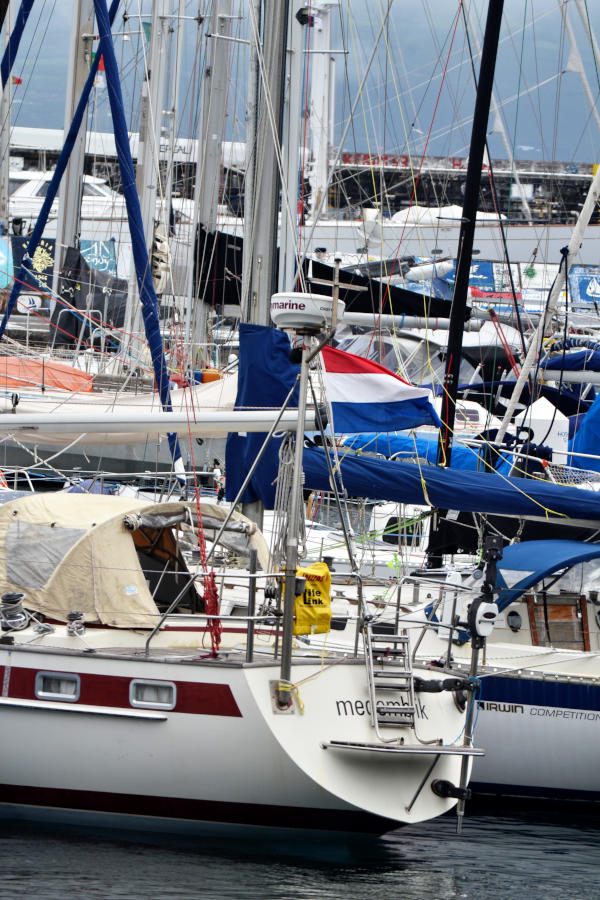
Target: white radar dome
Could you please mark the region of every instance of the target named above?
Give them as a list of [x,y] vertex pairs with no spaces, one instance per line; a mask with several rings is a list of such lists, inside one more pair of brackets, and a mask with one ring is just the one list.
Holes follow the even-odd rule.
[[[332,317],[333,301],[331,297],[307,293],[282,292],[272,295],[270,310],[272,319],[276,326],[282,329],[292,330],[307,334],[315,334],[331,327]],[[346,305],[338,299],[337,316],[337,322],[342,320]]]

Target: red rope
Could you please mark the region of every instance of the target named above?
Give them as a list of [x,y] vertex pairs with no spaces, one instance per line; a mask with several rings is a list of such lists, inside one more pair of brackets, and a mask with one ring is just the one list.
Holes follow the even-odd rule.
[[516,377],[519,378],[520,371],[515,358],[509,345],[498,318],[496,311],[493,308],[488,310],[492,322],[496,330],[498,337],[507,356],[507,358]]
[[219,617],[219,596],[214,571],[212,571],[204,577],[204,596],[205,612],[210,615],[214,615],[216,617],[208,619],[208,628],[210,633],[212,654],[215,658],[217,656],[221,640],[222,627],[222,623]]

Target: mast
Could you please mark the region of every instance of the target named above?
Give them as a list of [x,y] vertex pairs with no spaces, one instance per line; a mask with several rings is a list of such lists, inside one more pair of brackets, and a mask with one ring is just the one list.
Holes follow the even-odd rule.
[[465,186],[465,193],[459,238],[455,284],[451,309],[441,417],[443,423],[438,446],[438,465],[450,467],[458,383],[471,263],[484,153],[486,146],[486,135],[504,0],[490,0],[488,8],[475,106]]
[[[190,266],[188,278],[188,297],[191,298],[189,339],[193,350],[196,344],[206,341],[206,316],[208,309],[203,298],[196,296],[195,276],[203,269],[202,260],[195,258],[198,251],[198,232],[200,223],[209,235],[215,235],[217,228],[217,209],[221,176],[222,145],[224,136],[230,68],[229,38],[231,33],[232,15],[232,0],[213,0],[212,16],[210,21],[209,46],[204,72],[201,130],[197,143],[198,153],[196,165],[197,178],[194,187],[194,224],[193,233],[195,265]],[[204,252],[211,253],[211,243],[206,241]]]
[[176,19],[176,27],[170,26],[170,33],[175,35],[174,44],[172,39],[170,50],[172,58],[169,63],[168,67],[171,77],[168,94],[168,105],[165,111],[167,156],[166,165],[166,176],[159,217],[161,229],[165,235],[169,236],[171,206],[173,189],[174,161],[177,132],[177,121],[179,106],[179,95],[182,61],[183,31],[183,23],[185,8],[184,0],[178,0],[177,11],[174,15]]
[[[526,218],[530,223],[532,220],[532,213],[521,182],[514,157],[512,147],[507,137],[506,131],[502,115],[494,94],[492,89],[491,98],[491,110],[493,114],[493,130],[500,134],[507,156],[510,162],[513,178],[519,194],[519,200]],[[473,40],[478,54],[481,54],[481,47],[477,31],[472,26],[472,20],[469,5],[465,3],[462,8],[464,12],[468,26],[473,36]]]
[[[86,117],[84,117],[73,147],[61,184],[59,195],[53,279],[53,293],[57,293],[59,273],[64,259],[66,247],[78,247],[80,228],[80,213],[83,184],[86,132]],[[72,122],[79,99],[83,91],[89,72],[91,57],[92,40],[94,35],[94,7],[93,0],[73,0],[73,21],[70,40],[69,67],[67,78],[67,90],[65,107],[63,144],[65,142]]]
[[260,73],[261,31],[262,0],[249,0],[249,20],[250,24],[248,92],[246,114],[246,141],[244,195],[244,221],[243,244],[241,311],[241,317],[245,322],[250,320],[249,297],[253,262],[252,247],[254,222],[252,213],[255,207],[256,159]]
[[[248,320],[254,324],[269,326],[271,295],[277,291],[277,245],[279,226],[279,210],[281,179],[279,166],[284,107],[285,79],[290,0],[263,0],[263,41],[262,52],[258,39],[257,7],[253,2],[251,10],[251,47],[257,52],[259,80],[257,95],[256,144],[249,149],[252,175],[252,197],[246,196],[244,210],[245,215],[242,302]],[[262,528],[264,508],[260,501],[243,504],[243,513]],[[253,98],[252,94],[249,98],[249,113],[252,109]],[[250,130],[246,142],[254,140]],[[251,52],[251,73],[254,60]]]
[[279,207],[281,181],[279,165],[282,129],[289,12],[290,0],[264,0],[263,19],[263,45],[256,150],[254,201],[251,210],[246,203],[245,216],[252,216],[252,260],[249,266],[249,284],[246,289],[249,300],[249,320],[255,324],[270,325],[270,298],[277,290],[277,250]]
[[306,424],[306,408],[309,364],[313,354],[307,345],[301,351],[301,373],[299,391],[298,415],[294,449],[294,471],[289,499],[286,539],[285,577],[283,604],[282,641],[280,680],[277,697],[280,708],[287,708],[291,702],[290,694],[292,658],[292,637],[299,541],[298,536],[300,528],[299,515],[300,504],[302,497],[302,462],[304,443],[304,431]]
[[297,272],[298,218],[299,175],[300,171],[301,118],[302,92],[299,88],[302,83],[302,78],[304,39],[303,16],[289,16],[289,71],[286,79],[284,131],[285,137],[282,142],[282,150],[284,181],[282,190],[278,291],[293,290]]
[[[465,187],[465,193],[459,237],[455,283],[451,309],[442,402],[442,428],[439,436],[437,462],[441,467],[450,467],[462,346],[462,339],[466,311],[472,253],[487,129],[504,0],[489,0],[474,113]],[[436,512],[433,517],[427,560],[428,567],[432,568],[441,565],[441,556],[436,548],[437,516]]]
[[334,9],[339,6],[339,0],[323,0],[314,10],[315,22],[311,25],[313,37],[311,52],[310,123],[313,159],[312,163],[310,208],[313,219],[318,209],[320,215],[325,216],[328,208],[327,195],[330,170],[329,166],[332,144],[332,138],[335,82],[334,75],[334,61],[331,52],[331,20]]
[[[8,230],[9,220],[9,181],[10,159],[10,142],[11,120],[10,112],[11,98],[11,82],[8,78],[2,93],[0,105],[0,225],[4,225]],[[8,4],[4,10],[4,49],[8,46],[14,21],[12,0],[9,0]]]
[[[156,214],[156,202],[160,187],[159,149],[163,109],[168,33],[168,0],[153,0],[149,51],[145,63],[145,75],[142,90],[136,175],[137,192],[140,199],[141,215],[146,248],[150,256],[153,243]],[[129,283],[125,321],[125,342],[126,347],[141,334],[142,311],[135,274],[131,275]]]

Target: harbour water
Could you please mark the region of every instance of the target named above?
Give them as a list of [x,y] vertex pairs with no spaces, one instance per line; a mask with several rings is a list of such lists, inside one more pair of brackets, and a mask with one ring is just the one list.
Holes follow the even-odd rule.
[[3,824],[0,833],[2,852],[1,898],[41,898],[47,900],[70,898],[148,898],[249,898],[265,900],[377,900],[381,898],[483,900],[591,900],[600,899],[600,812],[583,815],[576,808],[565,807],[548,812],[469,815],[460,836],[453,816],[394,832],[381,838],[360,839],[348,844],[285,844],[237,839],[212,843],[155,840],[150,843],[90,832],[56,831],[29,826]]

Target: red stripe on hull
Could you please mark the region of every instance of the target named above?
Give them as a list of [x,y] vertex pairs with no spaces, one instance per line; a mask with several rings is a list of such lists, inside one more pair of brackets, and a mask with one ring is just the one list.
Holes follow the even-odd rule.
[[257,826],[272,826],[291,829],[315,829],[380,834],[398,827],[398,823],[385,818],[358,811],[347,811],[199,800],[186,798],[154,797],[131,794],[32,787],[16,785],[0,785],[0,804],[16,804],[41,808],[52,808],[93,813],[104,813],[178,819],[188,821]]
[[[212,716],[241,717],[242,715],[228,684],[219,684],[176,681],[177,692],[176,705],[173,712]],[[117,708],[131,708],[129,697],[130,685],[133,678],[128,677],[85,673],[72,673],[79,675],[81,688],[78,704]],[[39,671],[63,673],[65,670],[35,669],[11,667],[8,685],[8,691],[5,696],[28,700],[36,699],[35,688],[36,675]],[[4,667],[0,667],[0,682],[4,679]]]

